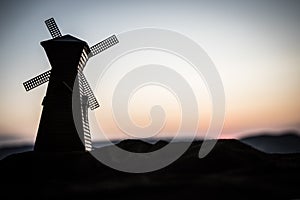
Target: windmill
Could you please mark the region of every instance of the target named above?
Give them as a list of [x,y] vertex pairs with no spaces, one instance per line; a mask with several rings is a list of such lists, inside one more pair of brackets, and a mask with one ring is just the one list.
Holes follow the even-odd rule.
[[[91,150],[92,145],[88,119],[88,107],[92,110],[96,109],[99,105],[83,73],[83,70],[89,58],[90,58],[118,43],[118,39],[113,35],[89,48],[88,43],[70,35],[62,35],[54,19],[50,17],[45,23],[52,37],[52,39],[41,42],[41,46],[45,49],[48,59],[51,65],[51,69],[23,83],[26,92],[49,81],[46,93],[42,103],[43,107],[34,149],[36,151],[76,151]],[[75,125],[74,119],[80,123]],[[73,112],[77,114],[73,119]]]

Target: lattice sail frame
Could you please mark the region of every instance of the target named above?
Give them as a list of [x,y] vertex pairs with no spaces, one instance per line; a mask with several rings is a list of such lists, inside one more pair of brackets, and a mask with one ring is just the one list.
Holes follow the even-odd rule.
[[88,97],[88,101],[89,107],[92,111],[93,110],[99,107],[99,104],[95,96],[94,95],[94,94],[85,77],[83,73],[82,76],[82,82],[83,86],[85,89],[85,95]]
[[[91,151],[92,149],[92,143],[89,125],[88,116],[88,107],[90,106],[88,93],[87,90],[91,88],[87,88],[86,84],[86,80],[83,73],[83,70],[89,58],[86,52],[86,49],[84,48],[81,55],[78,66],[77,71],[77,77],[79,84],[79,89],[81,112],[82,120],[84,141],[86,151]],[[96,99],[95,99],[98,106],[99,108],[99,105]]]
[[62,35],[54,19],[55,18],[51,18],[47,20],[46,19],[45,23],[50,33],[53,38],[61,37]]
[[111,36],[104,40],[91,47],[90,46],[91,53],[90,51],[89,57],[90,57],[94,56],[107,49],[113,46],[118,43],[119,43],[119,42],[116,36],[114,35]]
[[51,74],[51,70],[50,70],[48,71],[47,71],[27,81],[23,83],[24,86],[26,91],[28,91],[45,83],[48,82]]
[[88,101],[89,107],[92,111],[93,110],[99,107],[99,103],[98,103],[96,98],[94,94],[83,73],[83,70],[89,58],[87,53],[85,49],[84,48],[80,58],[78,66],[78,77],[80,77],[80,83],[82,84],[83,90],[83,95],[87,96],[88,97]]

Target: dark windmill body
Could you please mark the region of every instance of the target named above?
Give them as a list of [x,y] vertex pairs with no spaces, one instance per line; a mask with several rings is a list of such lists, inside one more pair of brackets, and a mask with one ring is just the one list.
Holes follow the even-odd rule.
[[90,48],[87,43],[70,35],[66,35],[62,36],[53,18],[46,20],[46,24],[53,38],[53,39],[41,42],[41,44],[45,50],[52,68],[48,71],[24,83],[24,87],[28,91],[48,81],[49,81],[46,94],[42,103],[43,108],[34,149],[36,151],[83,151],[92,149],[92,144],[88,119],[88,108],[93,109],[100,107],[83,73],[85,65],[89,58],[118,43],[116,36],[112,36]]

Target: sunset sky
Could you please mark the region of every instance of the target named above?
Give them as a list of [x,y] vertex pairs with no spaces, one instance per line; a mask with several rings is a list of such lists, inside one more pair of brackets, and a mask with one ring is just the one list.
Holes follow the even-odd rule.
[[[170,0],[166,1],[52,1],[22,1],[12,0],[1,1],[0,12],[0,90],[1,94],[0,107],[0,144],[7,141],[23,140],[30,142],[34,141],[42,108],[41,103],[46,90],[47,83],[27,93],[21,83],[41,73],[50,69],[49,63],[44,51],[40,45],[41,41],[50,39],[50,35],[43,21],[53,16],[63,34],[71,34],[86,41],[92,45],[113,34],[118,35],[130,30],[148,27],[153,27],[175,31],[186,36],[196,42],[203,48],[214,63],[222,79],[226,98],[226,115],[224,127],[221,138],[239,138],[249,134],[264,130],[269,131],[277,131],[295,129],[300,129],[300,14],[300,2],[296,0],[269,1],[263,0],[241,1],[193,1],[189,0],[185,1]],[[158,104],[165,108],[166,118],[166,125],[161,136],[170,136],[178,128],[180,111],[176,97],[161,87],[156,85],[142,88],[131,99],[129,108],[133,121],[138,125],[142,127],[150,123],[149,111],[152,106]],[[109,137],[115,138],[124,137],[109,121],[110,110],[105,91],[110,91],[109,83],[99,86],[95,74],[99,73],[101,67],[100,58],[95,57],[88,62],[85,72],[90,83],[95,89],[95,94],[102,106],[92,113],[97,116],[90,121],[94,139],[99,139],[95,130],[98,123],[105,124]],[[195,82],[191,87],[195,90],[199,89],[199,109],[202,116],[200,121],[199,136],[204,133],[209,123],[211,112],[209,96],[203,84]],[[183,66],[179,60],[164,55],[165,62],[170,67]],[[131,61],[121,60],[119,64],[134,62],[137,56],[142,60],[142,55],[136,55],[127,57]],[[164,54],[157,55],[153,52],[143,52],[154,59]],[[192,72],[186,71],[187,77],[193,77]]]

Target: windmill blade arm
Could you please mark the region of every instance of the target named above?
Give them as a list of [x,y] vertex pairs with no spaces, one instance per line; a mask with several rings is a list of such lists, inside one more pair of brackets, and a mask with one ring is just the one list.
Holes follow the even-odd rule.
[[89,57],[90,57],[94,56],[103,51],[109,48],[118,43],[119,43],[119,42],[116,36],[114,35],[113,35],[108,38],[102,41],[91,47],[90,46],[91,53],[90,51]]
[[99,104],[90,86],[87,81],[87,80],[84,75],[85,74],[80,73],[80,75],[81,77],[84,90],[84,96],[85,94],[88,98],[88,106],[89,106],[91,110],[93,110],[99,107]]
[[49,18],[51,19],[47,19],[45,22],[46,25],[50,33],[53,38],[61,37],[62,35],[54,19],[55,18]]
[[23,83],[24,86],[26,91],[28,91],[43,84],[43,83],[47,83],[45,82],[49,81],[50,76],[51,72],[51,70],[50,70],[48,71],[47,71],[27,81]]

